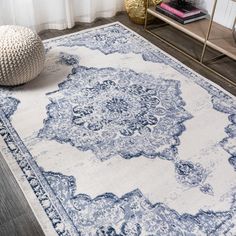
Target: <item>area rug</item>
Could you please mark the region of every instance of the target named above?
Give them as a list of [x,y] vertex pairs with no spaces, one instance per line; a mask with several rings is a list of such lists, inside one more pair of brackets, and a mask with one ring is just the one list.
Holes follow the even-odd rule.
[[45,68],[41,75],[30,83],[11,89],[1,88],[0,96],[1,110],[0,117],[1,151],[23,191],[46,235],[81,236],[127,236],[236,235],[236,98],[220,87],[199,75],[120,23],[116,22],[108,25],[49,40],[44,42],[47,58]]

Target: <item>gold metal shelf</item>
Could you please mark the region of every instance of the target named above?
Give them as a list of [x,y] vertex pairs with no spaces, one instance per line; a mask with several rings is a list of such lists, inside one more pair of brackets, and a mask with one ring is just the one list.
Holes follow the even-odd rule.
[[[156,11],[155,7],[149,6],[149,0],[147,2],[147,7],[145,24],[144,29],[148,32],[163,42],[174,48],[185,55],[209,70],[213,72],[222,78],[235,86],[236,86],[236,81],[233,81],[211,68],[210,68],[204,60],[206,49],[208,46],[213,49],[221,53],[220,58],[224,55],[229,57],[234,60],[236,60],[236,44],[232,35],[232,30],[229,29],[221,25],[214,22],[213,20],[217,2],[216,0],[214,2],[212,13],[210,19],[206,19],[194,22],[184,25],[174,20],[167,16]],[[203,44],[201,56],[200,58],[196,58],[185,52],[172,43],[167,41],[163,38],[147,28],[147,18],[148,14],[150,14],[161,20],[182,32],[188,35],[197,40]]]

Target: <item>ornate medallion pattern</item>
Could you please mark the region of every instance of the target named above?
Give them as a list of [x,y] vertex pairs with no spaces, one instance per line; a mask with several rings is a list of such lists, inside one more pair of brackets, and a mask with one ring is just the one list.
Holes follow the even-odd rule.
[[174,160],[179,142],[178,136],[185,130],[183,122],[192,117],[184,108],[185,103],[180,96],[180,83],[173,80],[166,80],[162,78],[156,78],[147,74],[137,73],[131,70],[119,70],[111,68],[105,68],[101,69],[81,67],[79,66],[73,69],[67,80],[59,85],[59,90],[49,94],[51,102],[47,108],[48,117],[44,122],[44,128],[39,132],[39,137],[44,138],[53,139],[63,143],[69,143],[79,149],[84,151],[91,150],[99,159],[104,160],[117,155],[127,159],[143,155],[149,158],[154,158],[158,156],[168,160]]

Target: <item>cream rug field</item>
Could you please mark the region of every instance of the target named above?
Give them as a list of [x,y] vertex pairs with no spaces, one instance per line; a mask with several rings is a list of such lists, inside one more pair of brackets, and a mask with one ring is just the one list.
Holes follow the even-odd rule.
[[135,33],[118,23],[108,25],[49,40],[44,42],[47,55],[46,63],[43,73],[35,80],[22,86],[11,89],[1,88],[0,95],[1,112],[0,117],[1,151],[23,191],[46,235],[78,236],[165,236],[236,235],[236,100],[234,96],[194,72]]

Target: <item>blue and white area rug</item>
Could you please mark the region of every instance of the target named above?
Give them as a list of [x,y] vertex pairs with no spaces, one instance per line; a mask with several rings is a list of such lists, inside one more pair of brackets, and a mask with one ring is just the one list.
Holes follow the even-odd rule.
[[1,149],[6,160],[19,183],[46,235],[75,236],[165,236],[236,235],[236,98],[191,70],[118,22],[109,25],[46,41],[47,62],[43,73],[31,83],[9,90],[2,88],[0,98],[1,108],[0,119]]

